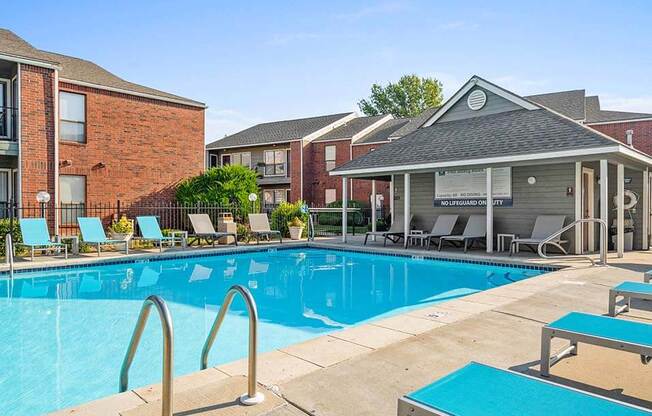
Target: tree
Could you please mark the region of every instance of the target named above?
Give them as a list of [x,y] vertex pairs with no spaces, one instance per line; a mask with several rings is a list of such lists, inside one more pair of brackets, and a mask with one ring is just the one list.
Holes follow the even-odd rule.
[[373,84],[371,88],[371,95],[366,99],[362,99],[358,104],[359,108],[365,115],[370,116],[385,114],[391,114],[396,117],[400,118],[405,117],[415,117],[428,108],[440,106],[443,99],[442,90],[442,83],[434,78],[422,78],[416,75],[403,75],[397,83],[389,83],[386,87],[378,84]]
[[243,214],[251,205],[248,199],[250,193],[259,193],[259,189],[256,181],[257,177],[256,172],[246,167],[238,165],[229,165],[227,166],[212,168],[197,176],[185,180],[178,185],[176,191],[176,198],[178,202],[187,204],[202,203],[208,203],[224,205],[236,205],[244,209]]

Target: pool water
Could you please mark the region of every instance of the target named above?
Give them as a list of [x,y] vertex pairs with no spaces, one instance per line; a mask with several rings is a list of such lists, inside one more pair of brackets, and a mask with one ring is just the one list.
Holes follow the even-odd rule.
[[[0,285],[0,415],[35,415],[117,393],[119,369],[144,297],[154,293],[164,298],[170,308],[175,332],[175,376],[198,371],[202,346],[226,292],[231,285],[240,284],[252,291],[259,311],[259,352],[269,351],[367,321],[424,305],[453,299],[541,274],[541,270],[411,258],[320,249],[302,248],[106,265],[18,274],[13,284],[3,278]],[[244,303],[238,296],[233,304],[209,357],[209,365],[213,366],[246,357],[248,317]],[[130,388],[159,382],[161,374],[161,330],[157,314],[152,313],[130,373]]]

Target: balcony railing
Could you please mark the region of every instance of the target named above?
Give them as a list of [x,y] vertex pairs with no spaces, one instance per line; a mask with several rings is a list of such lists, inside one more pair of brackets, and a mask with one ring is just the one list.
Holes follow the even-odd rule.
[[17,141],[17,129],[18,111],[15,107],[0,106],[0,140],[4,140]]

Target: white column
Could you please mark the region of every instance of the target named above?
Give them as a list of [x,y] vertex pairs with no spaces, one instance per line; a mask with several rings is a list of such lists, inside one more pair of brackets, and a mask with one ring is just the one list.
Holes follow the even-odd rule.
[[347,221],[348,195],[347,178],[343,176],[342,179],[342,242],[345,243],[347,242]]
[[643,184],[642,197],[643,199],[642,204],[643,210],[642,217],[643,215],[642,224],[642,250],[648,250],[649,246],[649,219],[650,215],[649,198],[649,173],[648,168],[645,168],[643,172]]
[[411,206],[410,205],[411,194],[410,183],[410,174],[407,172],[404,176],[404,210],[403,214],[404,226],[404,247],[407,247],[407,237],[409,233],[410,229]]
[[[574,202],[575,206],[575,221],[582,219],[583,215],[582,208],[582,162],[575,162],[575,198]],[[584,224],[579,223],[575,227],[575,254],[582,254],[583,242],[583,236]],[[589,226],[594,226],[594,224],[590,224]]]
[[[600,160],[600,217],[602,221],[604,221],[609,227],[608,218],[608,160]],[[604,250],[606,251],[608,246],[607,237],[609,237],[603,233],[605,232],[601,226],[600,229],[600,249],[603,249],[602,245],[605,244]]]
[[[377,217],[376,206],[376,181],[372,179],[371,186],[371,209],[372,207],[371,216],[372,226],[371,230],[374,234],[376,231],[376,224],[377,220],[376,215]],[[372,238],[372,241],[376,241],[376,236],[372,234],[371,240]]]
[[493,253],[493,199],[492,176],[492,168],[486,168],[486,253]]
[[390,224],[392,224],[394,219],[394,196],[395,182],[394,175],[391,175],[390,188],[389,199],[390,197]]
[[617,163],[617,198],[618,202],[617,211],[617,254],[619,258],[624,256],[624,251],[624,165],[621,163]]

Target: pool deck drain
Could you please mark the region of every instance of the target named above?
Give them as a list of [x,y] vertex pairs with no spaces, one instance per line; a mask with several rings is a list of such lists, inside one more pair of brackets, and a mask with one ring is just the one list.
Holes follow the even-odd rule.
[[[397,398],[473,360],[537,375],[541,326],[572,310],[596,313],[606,313],[608,288],[624,280],[642,281],[642,273],[652,264],[652,252],[633,252],[620,259],[610,258],[611,267],[587,267],[586,263],[567,262],[568,268],[439,304],[409,311],[404,314],[378,320],[263,354],[259,355],[259,381],[267,388],[266,395],[274,400],[272,408],[262,407],[246,408],[232,403],[245,388],[230,390],[224,386],[246,375],[246,362],[242,360],[178,378],[176,395],[182,415],[262,415],[277,416],[311,414],[320,415],[395,415]],[[561,362],[552,369],[552,380],[652,409],[652,373],[632,354],[580,345],[580,355]],[[160,387],[152,386],[54,413],[58,415],[154,415]],[[652,302],[645,302],[622,318],[652,322]],[[215,407],[219,403],[231,402],[232,406]],[[561,343],[554,343],[553,348],[561,348]],[[209,396],[204,390],[214,388]],[[230,413],[208,413],[226,410]]]

